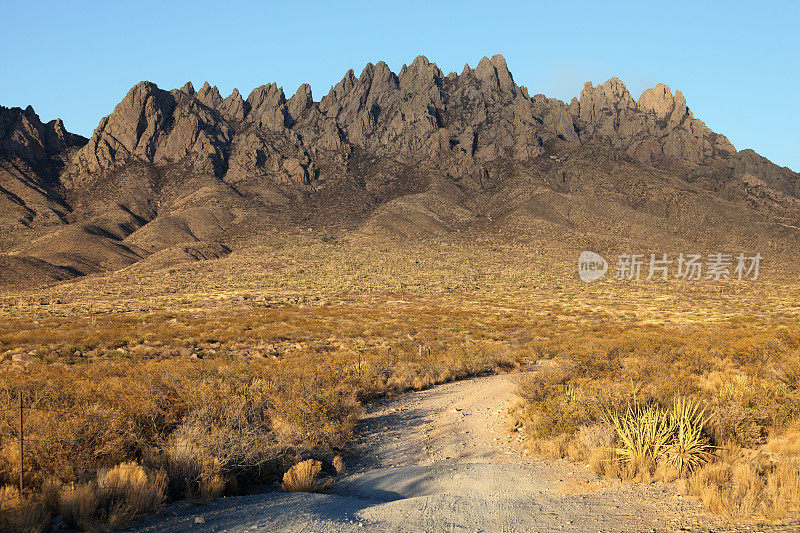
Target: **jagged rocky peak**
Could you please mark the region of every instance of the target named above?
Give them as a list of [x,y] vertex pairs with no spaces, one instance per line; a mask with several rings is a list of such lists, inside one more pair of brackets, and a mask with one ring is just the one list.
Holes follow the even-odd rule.
[[212,86],[206,81],[200,90],[195,95],[196,98],[207,106],[213,109],[217,109],[222,103],[222,98],[217,87],[216,86]]
[[288,111],[286,107],[286,99],[282,88],[273,82],[256,88],[251,92],[247,99],[248,110],[248,119],[256,124],[257,127],[269,130],[279,131],[291,124]]
[[381,61],[376,64],[369,63],[366,65],[358,79],[358,85],[362,89],[358,92],[369,98],[370,101],[366,103],[366,107],[371,106],[384,95],[395,92],[400,86],[400,82],[397,75],[391,71],[385,62]]
[[[238,89],[234,89],[229,96],[223,99],[217,87],[205,82],[201,89],[196,92],[191,82],[187,82],[178,92],[193,97],[207,107],[215,110],[221,114],[225,119],[239,121],[243,120],[247,112],[247,107],[245,102],[239,93]],[[176,91],[171,91],[172,94],[177,94]]]
[[335,85],[331,90],[328,95],[333,100],[339,100],[343,95],[351,90],[356,84],[357,80],[354,74],[354,71],[351,67],[345,74],[340,82]]
[[502,54],[481,58],[474,70],[466,65],[461,74],[444,75],[435,63],[420,55],[395,74],[385,62],[367,63],[357,78],[352,69],[316,104],[309,84],[302,84],[289,99],[275,82],[256,87],[245,101],[236,89],[224,100],[218,89],[207,82],[196,92],[191,83],[172,91],[163,91],[150,82],[137,83],[109,116],[103,119],[87,145],[73,159],[76,172],[94,172],[114,168],[133,158],[157,164],[187,160],[197,169],[222,176],[231,168],[238,169],[239,179],[248,172],[274,173],[283,167],[285,158],[299,161],[288,171],[292,182],[304,182],[314,175],[314,158],[328,157],[338,165],[346,161],[356,146],[376,157],[389,157],[401,162],[437,161],[449,169],[445,159],[455,157],[464,169],[506,157],[522,162],[542,155],[549,143],[569,142],[567,149],[591,141],[603,142],[649,164],[666,157],[694,164],[711,157],[727,157],[736,152],[724,136],[717,135],[692,116],[682,93],[660,84],[643,92],[637,102],[616,76],[595,87],[590,81],[569,105],[542,95],[529,96],[526,88],[517,85]]
[[675,113],[672,112],[677,110],[677,118],[683,118],[688,111],[685,98],[679,89],[673,98],[671,90],[666,84],[658,83],[655,87],[644,90],[636,104],[642,111],[655,113],[659,119],[664,120]]
[[[200,100],[190,95],[190,85],[183,90],[172,92],[161,90],[153,82],[143,81],[133,87],[109,116],[102,119],[89,141],[73,158],[69,171],[72,175],[89,174],[111,169],[126,163],[132,158],[154,163],[169,163],[189,159],[200,172],[218,172],[223,165],[225,157],[225,147],[230,141],[233,131],[218,116],[205,105],[197,104]],[[206,96],[213,97],[213,91],[204,87]]]
[[488,84],[493,88],[510,92],[515,95],[517,88],[512,75],[508,68],[504,56],[497,54],[490,58],[484,57],[480,60],[474,71],[475,76],[484,83]]
[[157,138],[161,135],[165,125],[175,106],[175,101],[168,92],[162,91],[152,82],[142,81],[134,86],[117,106],[111,114],[101,120],[87,144],[76,156],[76,163],[81,170],[95,172],[112,167],[126,159],[129,155],[136,154],[152,161]]
[[595,88],[590,81],[586,83],[578,102],[573,101],[569,109],[573,116],[581,121],[582,138],[605,138],[614,146],[623,149],[630,155],[643,162],[651,163],[663,158],[677,159],[692,164],[697,164],[709,158],[728,158],[736,152],[727,138],[712,131],[701,121],[694,118],[686,103],[686,99],[680,91],[673,93],[665,84],[659,84],[643,92],[638,101],[634,100],[625,86],[618,78],[614,77]]
[[287,106],[290,118],[293,122],[299,119],[303,112],[311,107],[314,102],[311,88],[309,84],[305,83],[299,86],[295,93],[287,102]]
[[244,119],[249,109],[237,88],[234,88],[230,95],[225,98],[220,104],[218,108],[222,115],[230,119],[240,121]]
[[407,86],[411,85],[431,82],[438,85],[444,76],[442,72],[435,63],[430,62],[425,56],[419,54],[409,66],[403,65],[398,75],[399,80],[401,85]]
[[84,144],[87,140],[79,135],[69,133],[60,118],[44,123],[30,105],[23,109],[17,107],[11,108],[0,106],[0,156],[8,158],[18,158],[31,163],[43,163],[66,149]]
[[595,88],[591,82],[586,82],[580,96],[580,111],[579,118],[588,123],[593,123],[597,121],[607,112],[617,112],[622,109],[635,108],[635,102],[625,86],[617,77],[613,77]]
[[182,92],[188,95],[192,96],[195,94],[195,90],[193,85],[191,81],[188,81],[182,88],[181,86],[180,92]]

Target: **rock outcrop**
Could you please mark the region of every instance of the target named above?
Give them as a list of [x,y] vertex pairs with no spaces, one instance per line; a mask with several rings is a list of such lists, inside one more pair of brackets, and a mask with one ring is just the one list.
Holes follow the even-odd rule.
[[678,91],[673,95],[669,87],[660,84],[643,92],[638,101],[634,100],[622,82],[618,78],[613,78],[596,88],[590,83],[586,84],[577,105],[572,108],[573,114],[585,124],[583,137],[600,136],[616,148],[621,148],[641,162],[656,163],[665,158],[694,165],[712,158],[726,159],[737,152],[727,138],[712,131],[701,121],[694,118],[682,93]]
[[114,169],[134,159],[161,165],[189,160],[197,171],[221,174],[225,165],[227,148],[233,132],[221,115],[203,102],[221,104],[217,90],[210,90],[206,84],[201,92],[195,93],[189,84],[179,91],[168,92],[160,89],[153,83],[141,82],[132,88],[112,114],[102,120],[86,145],[76,154],[68,171],[73,185],[82,182],[85,175]]
[[51,159],[58,156],[65,150],[86,143],[86,138],[67,132],[61,119],[53,120],[47,123],[42,123],[35,111],[29,106],[23,110],[19,108],[7,108],[0,105],[0,157],[7,159],[17,158],[31,164],[49,163]]
[[181,162],[200,172],[207,172],[232,183],[256,176],[282,186],[307,186],[319,178],[326,179],[324,168],[339,174],[347,173],[356,152],[406,165],[419,164],[432,165],[458,178],[492,173],[487,168],[500,161],[526,162],[543,155],[549,146],[602,142],[622,151],[642,163],[698,165],[710,159],[726,160],[737,152],[724,136],[714,133],[692,115],[681,92],[659,84],[635,100],[617,77],[596,87],[587,82],[579,98],[568,104],[539,95],[530,96],[527,89],[516,84],[503,56],[484,57],[474,69],[466,65],[461,74],[445,74],[422,55],[395,74],[385,62],[369,63],[357,77],[352,69],[317,103],[308,84],[301,85],[289,100],[275,82],[255,88],[244,101],[237,90],[223,99],[217,88],[206,83],[196,92],[190,82],[179,90],[165,91],[146,81],[135,86],[111,114],[101,122],[90,141],[73,160],[70,172],[77,184],[82,176],[111,170],[133,159],[159,165]]
[[[58,175],[63,166],[63,160],[68,153],[86,142],[85,138],[68,132],[60,118],[44,124],[30,106],[23,110],[19,108],[7,108],[0,106],[0,250],[25,238],[26,231],[32,228],[43,228],[64,224],[69,208],[59,192]],[[26,264],[39,264],[34,261]]]
[[[0,109],[0,239],[0,243],[18,243],[29,237],[16,229],[68,225],[27,247],[26,269],[40,258],[79,273],[113,268],[184,243],[213,242],[235,230],[238,235],[259,230],[270,217],[354,226],[375,212],[379,217],[370,228],[394,228],[406,235],[452,230],[483,220],[472,207],[495,205],[491,220],[516,209],[547,224],[567,224],[572,208],[564,206],[566,195],[611,191],[629,210],[645,206],[649,211],[686,213],[673,205],[684,197],[661,183],[652,187],[639,186],[664,172],[729,201],[745,201],[793,221],[800,202],[800,176],[747,150],[737,153],[729,141],[694,117],[682,93],[659,83],[635,99],[619,79],[613,78],[600,85],[586,84],[579,97],[568,103],[533,93],[515,81],[502,55],[494,55],[449,75],[421,55],[395,73],[385,62],[368,63],[357,77],[352,69],[317,102],[309,85],[303,83],[288,100],[282,88],[272,82],[256,88],[244,99],[236,88],[226,98],[208,81],[197,91],[191,83],[168,92],[147,81],[136,84],[87,140],[68,133],[60,121],[42,124],[32,109]],[[68,240],[77,251],[66,255],[60,250]],[[617,169],[627,178],[617,178],[604,168]]]

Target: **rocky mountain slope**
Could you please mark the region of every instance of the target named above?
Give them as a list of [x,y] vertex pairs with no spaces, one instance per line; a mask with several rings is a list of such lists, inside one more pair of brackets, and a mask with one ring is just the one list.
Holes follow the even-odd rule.
[[0,108],[0,246],[4,282],[35,279],[47,281],[126,266],[168,248],[171,257],[192,245],[186,259],[224,255],[231,241],[244,245],[251,236],[303,225],[330,234],[392,235],[410,238],[455,232],[490,232],[523,238],[611,241],[691,242],[698,246],[770,247],[779,252],[795,250],[800,222],[800,176],[747,150],[737,152],[728,140],[694,117],[682,93],[660,84],[635,99],[616,77],[596,87],[587,82],[579,97],[568,103],[533,94],[516,83],[501,55],[447,75],[421,55],[395,74],[385,63],[368,64],[357,78],[352,69],[318,102],[305,84],[289,99],[274,82],[257,88],[245,99],[235,90],[225,98],[207,83],[198,91],[190,83],[168,92],[149,82],[139,82],[98,126],[89,141],[66,132],[60,120],[43,125],[32,110]]

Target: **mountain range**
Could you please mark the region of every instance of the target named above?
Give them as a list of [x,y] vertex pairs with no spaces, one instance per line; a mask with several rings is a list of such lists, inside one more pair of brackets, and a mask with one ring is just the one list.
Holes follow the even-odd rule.
[[712,131],[694,115],[682,93],[659,83],[635,99],[617,77],[595,87],[591,82],[569,103],[539,95],[516,83],[502,56],[497,55],[447,75],[422,55],[395,73],[383,62],[367,64],[358,77],[352,69],[317,102],[305,83],[289,99],[275,82],[258,87],[244,99],[236,89],[225,98],[211,85],[165,90],[148,81],[135,85],[88,139],[68,132],[60,119],[43,124],[32,108],[0,108],[0,284],[41,284],[124,267],[141,261],[198,260],[221,257],[266,233],[308,230],[330,239],[353,235],[400,240],[455,235],[557,241],[573,247],[688,246],[796,254],[800,227],[800,175],[749,150],[737,151],[724,135]]

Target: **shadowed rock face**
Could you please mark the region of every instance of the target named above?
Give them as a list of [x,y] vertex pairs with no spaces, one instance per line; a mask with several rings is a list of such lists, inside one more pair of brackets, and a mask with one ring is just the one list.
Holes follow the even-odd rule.
[[220,172],[227,156],[227,148],[233,132],[219,112],[207,106],[215,104],[219,107],[223,104],[215,87],[212,91],[206,84],[200,92],[195,93],[189,84],[179,91],[166,92],[149,82],[141,82],[132,88],[112,114],[102,120],[84,148],[74,156],[68,172],[76,177],[71,184],[81,183],[81,175],[114,169],[132,160],[138,160],[160,165],[190,158],[199,172]]
[[69,172],[78,184],[83,176],[109,171],[134,159],[159,165],[184,161],[200,172],[212,173],[223,178],[230,168],[235,173],[228,181],[239,181],[243,172],[270,178],[279,185],[309,185],[318,175],[318,168],[326,166],[346,170],[346,162],[357,149],[406,164],[435,160],[440,168],[452,175],[461,176],[480,173],[483,166],[502,157],[520,162],[543,155],[546,144],[605,142],[640,161],[653,164],[665,158],[696,165],[712,158],[725,159],[737,153],[725,137],[714,133],[692,116],[680,91],[673,96],[669,88],[661,84],[644,92],[637,103],[616,77],[595,88],[588,82],[579,98],[569,105],[538,95],[530,97],[526,88],[518,86],[501,55],[481,59],[476,68],[445,76],[437,66],[421,56],[395,74],[382,62],[367,65],[357,78],[351,69],[319,102],[314,102],[310,86],[303,84],[289,100],[275,83],[255,88],[244,102],[237,90],[223,100],[217,89],[206,83],[197,93],[189,83],[180,90],[164,91],[145,81],[134,87],[110,115],[103,119],[87,145],[75,156]]
[[[165,91],[148,82],[137,83],[109,116],[101,121],[88,143],[72,158],[69,172],[75,185],[88,175],[109,171],[135,160],[161,165],[189,161],[195,170],[223,177],[229,167],[271,175],[278,184],[312,182],[315,159],[344,160],[357,148],[408,162],[437,159],[457,173],[502,157],[524,160],[542,155],[546,142],[579,143],[600,139],[644,162],[652,163],[664,157],[695,165],[712,158],[726,159],[737,153],[725,137],[714,133],[692,115],[680,90],[674,94],[663,83],[645,91],[636,102],[617,77],[595,88],[590,82],[570,105],[538,95],[530,98],[526,89],[516,84],[501,55],[481,59],[476,68],[445,76],[437,66],[421,56],[395,75],[384,62],[367,65],[357,79],[351,69],[319,102],[314,102],[310,86],[303,84],[289,101],[274,82],[254,89],[245,102],[236,90],[225,99],[208,82],[197,92],[190,83],[179,90]],[[83,142],[80,137],[67,133],[60,119],[43,125],[30,107],[24,111],[1,108],[0,113],[0,148],[3,154],[37,162]],[[279,158],[265,136],[291,146],[293,152]]]
[[[63,224],[69,207],[62,197],[59,190],[58,175],[69,152],[86,143],[86,138],[67,132],[60,118],[44,124],[30,106],[23,110],[19,108],[7,108],[0,106],[0,253],[11,243],[19,240],[19,230],[38,227],[45,228]],[[26,264],[39,264],[34,261]]]
[[31,106],[23,110],[19,108],[7,108],[0,105],[0,158],[8,160],[17,158],[33,165],[47,163],[66,149],[85,144],[86,138],[67,132],[60,118],[43,124]]
[[[447,75],[422,55],[395,73],[383,62],[368,64],[357,77],[352,69],[317,102],[306,83],[289,99],[275,83],[259,86],[244,100],[236,89],[225,98],[207,82],[197,92],[191,83],[168,92],[147,81],[134,86],[109,116],[102,119],[89,141],[68,133],[59,120],[43,125],[32,111],[0,109],[0,159],[39,162],[66,161],[63,170],[44,181],[38,171],[5,170],[4,180],[22,192],[21,180],[36,181],[37,197],[6,193],[12,214],[1,220],[8,242],[19,242],[19,225],[81,224],[104,229],[78,232],[83,246],[94,247],[96,234],[115,239],[92,252],[92,268],[104,269],[103,250],[116,249],[120,258],[108,264],[114,267],[180,242],[201,242],[223,238],[232,230],[252,232],[269,220],[339,223],[354,228],[374,214],[381,219],[372,226],[397,229],[397,219],[416,234],[422,219],[441,232],[478,221],[477,206],[496,217],[515,211],[570,225],[570,209],[557,207],[569,195],[588,195],[599,201],[598,191],[612,189],[624,206],[689,217],[687,208],[665,203],[686,201],[670,184],[653,181],[664,172],[706,190],[710,200],[690,204],[702,218],[711,200],[743,201],[794,222],[797,217],[798,174],[778,167],[749,150],[738,153],[727,139],[693,116],[682,93],[659,83],[635,100],[617,77],[596,87],[589,82],[569,104],[530,92],[515,81],[502,55],[482,58],[476,67]],[[61,242],[43,238],[30,253],[57,252]],[[81,253],[75,261],[59,263],[80,270]]]

